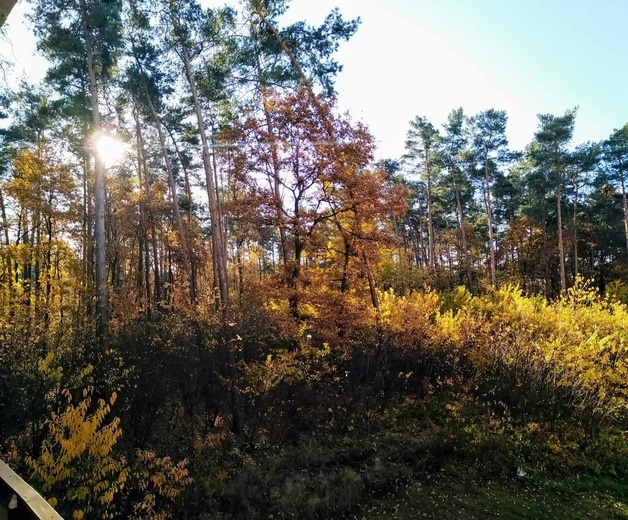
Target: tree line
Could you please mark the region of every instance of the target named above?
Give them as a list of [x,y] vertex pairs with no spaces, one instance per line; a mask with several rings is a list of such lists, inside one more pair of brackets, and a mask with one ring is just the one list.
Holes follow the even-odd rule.
[[406,152],[401,161],[389,163],[389,173],[412,188],[409,209],[399,227],[406,249],[406,264],[421,269],[430,284],[448,289],[462,284],[473,292],[496,288],[505,283],[515,283],[528,292],[552,298],[565,294],[579,277],[595,280],[602,293],[608,282],[624,278],[628,251],[628,207],[626,203],[625,168],[628,149],[628,125],[614,131],[602,142],[572,143],[577,109],[567,110],[563,115],[541,114],[533,140],[523,151],[509,150],[506,134],[507,113],[492,108],[467,118],[461,108],[452,111],[440,131],[424,117],[416,117],[411,123],[406,142]]
[[[232,8],[204,9],[194,2],[104,2],[74,3],[36,2],[33,17],[39,47],[52,63],[43,85],[5,94],[3,115],[9,122],[2,131],[2,223],[5,252],[30,244],[38,252],[24,264],[8,263],[7,277],[22,281],[28,293],[41,294],[41,275],[50,282],[51,249],[62,242],[75,251],[82,275],[82,294],[95,290],[99,332],[105,338],[110,314],[125,300],[147,315],[175,299],[195,303],[200,292],[212,292],[216,308],[227,312],[235,293],[242,294],[244,272],[256,263],[259,277],[280,273],[291,293],[292,313],[297,317],[298,279],[304,266],[338,266],[341,291],[347,288],[350,262],[356,257],[364,273],[389,262],[387,283],[403,289],[430,285],[444,290],[462,284],[475,293],[510,281],[549,298],[564,293],[579,275],[597,280],[602,291],[608,280],[622,276],[628,248],[628,212],[624,180],[628,127],[617,130],[604,142],[572,146],[576,109],[561,115],[540,115],[538,131],[524,152],[509,150],[506,135],[507,113],[492,108],[468,118],[461,108],[451,112],[441,130],[421,116],[411,122],[403,158],[374,162],[374,141],[367,129],[336,110],[333,98],[333,78],[342,67],[332,57],[339,44],[357,30],[359,20],[346,21],[334,10],[319,28],[300,22],[281,29],[278,20],[289,2],[244,2],[239,13]],[[129,149],[123,161],[106,168],[95,144],[100,135],[114,133]],[[383,245],[389,258],[370,259],[367,248]],[[52,183],[60,169],[68,182]]]

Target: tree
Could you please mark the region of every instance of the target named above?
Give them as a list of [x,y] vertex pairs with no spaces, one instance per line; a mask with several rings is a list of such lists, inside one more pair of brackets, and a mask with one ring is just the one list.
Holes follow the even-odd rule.
[[[91,100],[91,140],[95,139],[101,133],[100,95],[102,89],[113,73],[121,40],[121,2],[117,0],[37,0],[34,17],[37,21],[36,33],[39,37],[39,46],[54,64],[48,74],[48,80],[62,86],[68,86],[85,94]],[[107,284],[105,210],[106,199],[104,166],[102,157],[92,149],[94,161],[94,196],[96,268],[95,277],[96,285],[98,334],[105,342],[108,332],[109,310]]]
[[303,20],[282,28],[278,27],[278,18],[289,9],[289,0],[246,0],[245,5],[245,14],[250,16],[248,20],[248,35],[240,49],[240,66],[250,71],[247,75],[262,88],[296,85],[302,82],[305,77],[310,84],[321,86],[325,97],[331,97],[334,93],[334,78],[342,70],[342,66],[333,57],[339,47],[340,42],[349,40],[356,32],[360,23],[359,19],[345,21],[337,8],[333,10],[319,27],[308,26]]
[[573,264],[574,280],[579,276],[579,259],[578,236],[580,201],[581,188],[589,184],[589,180],[586,176],[593,171],[597,167],[600,156],[600,146],[596,143],[587,142],[579,145],[573,153],[571,159],[571,163],[568,167],[573,190]]
[[499,162],[504,159],[508,142],[505,134],[507,119],[506,111],[498,111],[493,108],[476,115],[470,119],[470,136],[474,154],[481,170],[483,186],[482,190],[489,234],[490,270],[492,287],[497,289],[496,247],[494,235],[492,189],[499,170]]
[[210,145],[207,133],[205,120],[198,88],[196,74],[193,67],[191,49],[194,44],[192,40],[194,27],[202,19],[203,13],[196,2],[192,0],[183,2],[169,2],[168,16],[172,29],[172,39],[177,53],[182,62],[198,127],[202,150],[201,150],[208,196],[212,235],[214,268],[216,273],[220,308],[226,317],[230,305],[227,260],[227,253],[221,208],[219,204],[214,168],[212,164]]
[[470,259],[469,243],[461,195],[461,191],[468,182],[464,172],[465,153],[467,144],[464,128],[465,119],[463,109],[459,108],[454,110],[449,114],[439,148],[439,155],[449,173],[455,198],[458,223],[461,235],[461,259],[465,266],[469,290],[474,291],[474,282]]
[[620,129],[614,131],[609,138],[603,144],[603,154],[605,165],[610,171],[613,180],[619,183],[621,190],[627,251],[628,251],[628,204],[626,188],[626,174],[628,171],[628,123]]
[[[327,96],[332,96],[334,89],[334,76],[343,69],[332,57],[338,48],[340,41],[349,39],[357,29],[360,20],[344,21],[338,10],[332,11],[320,27],[311,27],[302,22],[298,22],[282,29],[276,29],[276,35],[271,28],[277,27],[277,18],[287,10],[289,3],[285,0],[274,0],[266,1],[252,0],[246,3],[246,9],[250,17],[247,37],[243,39],[240,47],[237,67],[242,71],[244,77],[251,78],[256,87],[255,92],[261,103],[254,103],[262,108],[269,133],[273,133],[273,119],[270,112],[270,90],[282,87],[296,87],[302,80],[299,71],[290,58],[289,52],[302,68],[301,73],[306,74],[309,82],[320,85]],[[279,177],[279,160],[275,142],[271,142],[272,171],[274,175],[272,179],[274,202],[280,241],[280,250],[285,267],[289,257],[285,210],[281,194],[281,181]],[[287,48],[282,48],[282,42]]]
[[[135,109],[146,113],[157,130],[160,150],[168,177],[168,182],[172,211],[177,229],[184,269],[189,285],[190,299],[193,303],[196,298],[196,281],[193,273],[185,227],[182,219],[174,174],[174,170],[166,140],[166,132],[163,117],[159,112],[164,108],[163,97],[172,93],[173,89],[167,85],[173,81],[159,66],[157,59],[159,54],[157,49],[149,39],[151,32],[149,17],[140,11],[137,4],[132,4],[130,19],[132,23],[131,32],[131,46],[130,53],[133,60],[127,71],[126,88],[131,91]],[[136,131],[142,147],[140,154],[144,154],[139,121],[136,121]]]
[[[364,169],[372,158],[373,139],[362,125],[354,125],[342,118],[330,118],[324,124],[306,89],[299,90],[282,95],[278,94],[269,99],[273,133],[268,133],[265,115],[257,118],[251,117],[232,134],[242,157],[235,165],[241,169],[236,175],[246,175],[251,183],[256,183],[255,179],[266,178],[269,187],[257,186],[264,194],[265,207],[260,208],[260,213],[267,216],[278,227],[278,218],[284,219],[287,244],[290,256],[286,264],[285,281],[291,292],[289,297],[291,312],[295,318],[299,318],[299,284],[304,254],[321,243],[325,226],[334,221],[339,226],[339,220],[348,208],[339,209],[341,186],[360,178],[358,170]],[[280,218],[274,210],[274,183],[277,179],[280,183],[284,210]],[[324,105],[326,114],[332,114],[333,104],[320,97],[317,102]],[[332,124],[335,142],[329,140],[326,124]],[[282,145],[272,150],[276,141]],[[345,196],[351,192],[344,189]]]
[[67,405],[64,410],[53,414],[47,424],[49,432],[42,445],[40,458],[35,459],[28,457],[26,461],[32,472],[35,479],[41,482],[44,491],[58,495],[60,500],[52,496],[54,506],[58,503],[64,513],[78,519],[97,515],[103,518],[109,518],[113,516],[114,497],[123,489],[130,472],[125,460],[115,454],[114,448],[122,433],[119,417],[114,417],[110,422],[106,422],[117,397],[114,392],[107,401],[99,398],[96,404],[92,404],[94,389],[90,387],[83,390],[83,399],[74,406],[73,398],[68,389],[62,390],[63,396],[67,398]]
[[616,189],[615,182],[607,168],[599,168],[587,189],[588,193],[586,206],[582,207],[583,221],[580,227],[580,234],[584,240],[580,248],[582,260],[582,270],[586,270],[586,276],[592,279],[596,278],[599,291],[603,293],[610,278],[625,277],[626,271],[626,264],[617,262],[622,256],[625,246],[625,222],[622,204],[622,194]]
[[420,170],[426,185],[427,213],[428,253],[429,268],[433,271],[435,267],[435,247],[433,213],[433,195],[432,190],[435,174],[438,170],[438,161],[436,153],[440,137],[438,132],[426,118],[418,116],[411,121],[405,144],[406,151],[404,157],[405,161],[410,164],[412,168],[416,168]]
[[561,295],[567,295],[567,286],[565,266],[565,255],[563,235],[562,208],[567,168],[570,162],[570,154],[568,146],[572,138],[574,128],[577,109],[567,110],[563,116],[556,116],[549,114],[538,114],[539,126],[534,139],[538,146],[531,151],[537,166],[547,177],[550,184],[553,188],[556,204],[560,273]]

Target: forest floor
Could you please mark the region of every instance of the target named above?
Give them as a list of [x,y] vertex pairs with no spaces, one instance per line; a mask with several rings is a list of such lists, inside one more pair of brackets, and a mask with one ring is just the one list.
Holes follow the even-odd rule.
[[450,469],[430,478],[426,482],[414,481],[399,492],[378,500],[356,517],[366,520],[387,519],[486,519],[490,518],[513,519],[628,519],[628,483],[614,478],[594,476],[579,476],[561,479],[540,480],[536,479],[488,480],[476,479]]
[[[257,477],[241,480],[240,489],[246,489],[247,502],[269,489],[275,503],[283,513],[274,518],[343,518],[349,520],[419,519],[425,518],[443,520],[500,518],[537,520],[628,519],[628,476],[625,461],[609,452],[605,456],[575,446],[549,449],[539,438],[533,444],[521,437],[523,430],[513,427],[509,434],[473,429],[462,415],[450,420],[443,414],[453,401],[440,402],[435,398],[430,406],[424,407],[421,400],[390,407],[371,426],[370,435],[355,432],[339,435],[314,436],[296,446],[275,453],[256,466]],[[411,413],[417,410],[430,411],[431,419]],[[482,422],[478,415],[475,425],[479,428]],[[262,487],[255,493],[255,486],[263,483]]]

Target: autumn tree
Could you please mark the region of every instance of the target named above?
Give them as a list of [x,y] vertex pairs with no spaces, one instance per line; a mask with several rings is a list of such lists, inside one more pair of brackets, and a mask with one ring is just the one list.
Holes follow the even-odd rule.
[[[275,229],[284,228],[285,244],[284,255],[289,253],[284,272],[286,283],[291,290],[290,305],[294,316],[298,317],[298,283],[301,273],[301,265],[304,252],[315,243],[320,227],[329,217],[329,210],[320,199],[322,176],[329,167],[325,156],[326,136],[309,101],[307,92],[299,91],[283,96],[277,95],[267,101],[272,119],[273,134],[269,133],[265,114],[260,118],[249,117],[234,135],[235,142],[244,158],[234,165],[245,170],[234,174],[246,176],[250,183],[256,183],[255,178],[261,175],[267,181],[269,188],[258,187],[265,191],[264,206],[260,208],[262,214],[271,215]],[[281,215],[276,212],[276,186],[281,187],[282,209]]]
[[[238,49],[237,70],[255,86],[253,91],[255,96],[254,106],[262,108],[268,132],[273,133],[273,121],[270,111],[270,98],[273,90],[284,87],[293,88],[301,82],[300,74],[283,48],[280,42],[286,42],[290,51],[302,66],[302,70],[313,84],[320,85],[327,96],[333,94],[334,76],[342,70],[342,66],[335,61],[333,56],[342,40],[348,40],[356,31],[359,20],[345,21],[337,9],[329,14],[321,26],[317,27],[308,26],[305,22],[298,22],[283,28],[279,27],[278,19],[289,7],[289,2],[282,0],[262,1],[252,0],[245,3],[244,13],[247,23],[247,31]],[[284,210],[281,195],[281,182],[279,178],[279,158],[275,145],[271,143],[272,166],[275,176],[273,183],[274,204],[277,217],[281,255],[285,266],[289,258],[288,239],[286,235]],[[277,29],[279,40],[269,27],[269,24]]]

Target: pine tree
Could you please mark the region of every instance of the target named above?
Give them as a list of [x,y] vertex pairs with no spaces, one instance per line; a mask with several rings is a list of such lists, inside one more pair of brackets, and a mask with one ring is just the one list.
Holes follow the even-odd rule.
[[[66,94],[81,94],[90,100],[91,112],[91,123],[90,134],[84,136],[86,140],[95,139],[103,129],[101,125],[100,98],[104,87],[113,74],[121,42],[121,2],[117,0],[39,0],[35,5],[36,34],[39,38],[39,48],[44,51],[53,64],[47,75],[47,80]],[[94,161],[95,275],[96,285],[98,336],[107,341],[109,313],[106,260],[105,206],[106,202],[105,181],[105,170],[102,157],[92,150]]]

